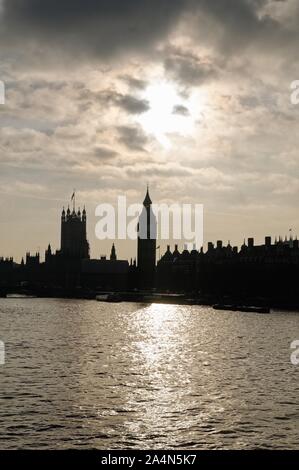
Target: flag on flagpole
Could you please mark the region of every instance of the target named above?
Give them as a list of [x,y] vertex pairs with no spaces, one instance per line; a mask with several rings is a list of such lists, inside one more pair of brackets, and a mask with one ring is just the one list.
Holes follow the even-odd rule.
[[71,197],[71,201],[73,201],[75,197],[75,193],[74,191]]

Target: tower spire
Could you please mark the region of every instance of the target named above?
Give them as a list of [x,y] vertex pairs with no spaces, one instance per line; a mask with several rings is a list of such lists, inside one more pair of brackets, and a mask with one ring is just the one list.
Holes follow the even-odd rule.
[[143,205],[146,207],[148,207],[153,204],[152,203],[149,193],[149,186],[147,183],[147,190],[145,198],[143,202]]
[[72,203],[73,201],[73,213],[75,213],[75,189],[74,188],[71,198]]
[[112,261],[116,261],[117,259],[116,253],[115,244],[113,243],[110,256],[110,260]]

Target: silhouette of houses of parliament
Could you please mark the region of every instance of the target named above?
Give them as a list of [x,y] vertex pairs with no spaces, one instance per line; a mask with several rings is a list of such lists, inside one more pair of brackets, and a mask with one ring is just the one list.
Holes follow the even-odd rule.
[[253,238],[249,238],[247,244],[244,242],[240,250],[230,245],[224,246],[222,241],[217,241],[216,245],[209,242],[207,252],[194,250],[190,252],[185,248],[181,253],[176,244],[173,253],[169,247],[158,263],[157,270],[157,283],[162,290],[189,292],[199,290],[203,293],[221,297],[225,295],[233,297],[248,298],[253,296],[262,298],[297,299],[297,280],[299,272],[299,240],[291,238],[283,240],[280,238],[273,243],[271,237],[267,236],[263,245],[255,246]]
[[[152,210],[152,202],[147,188],[138,226],[137,253],[137,261],[118,260],[115,245],[112,245],[110,257],[102,256],[98,259],[90,259],[87,235],[87,215],[85,209],[76,211],[74,203],[73,210],[63,208],[61,216],[61,248],[54,253],[49,245],[45,252],[45,262],[40,262],[39,252],[34,255],[26,254],[26,260],[17,265],[12,258],[0,258],[0,291],[7,288],[27,284],[54,295],[59,291],[81,289],[94,292],[109,291],[151,290],[155,288],[162,292],[198,293],[209,296],[237,296],[245,298],[262,297],[284,302],[288,299],[297,301],[297,282],[299,271],[299,244],[297,239],[275,239],[273,244],[271,237],[266,237],[263,245],[256,246],[252,237],[239,249],[230,245],[224,246],[220,239],[215,245],[209,241],[207,251],[194,249],[189,252],[185,246],[181,252],[177,244],[171,252],[170,245],[156,265],[156,245],[157,223]],[[140,232],[145,225],[145,233]]]

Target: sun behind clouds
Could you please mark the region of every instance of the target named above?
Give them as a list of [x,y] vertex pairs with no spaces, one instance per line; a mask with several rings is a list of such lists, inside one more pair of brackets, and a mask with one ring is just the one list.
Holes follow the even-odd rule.
[[145,90],[143,96],[149,103],[149,110],[138,117],[138,121],[142,126],[146,133],[154,135],[155,137],[165,149],[171,148],[170,134],[177,134],[185,136],[191,135],[194,131],[195,119],[195,111],[194,100],[190,98],[184,98],[178,94],[176,87],[170,82],[162,81],[158,81],[149,85]]

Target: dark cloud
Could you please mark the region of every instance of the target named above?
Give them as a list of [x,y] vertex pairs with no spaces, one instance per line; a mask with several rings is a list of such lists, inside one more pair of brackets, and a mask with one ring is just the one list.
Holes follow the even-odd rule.
[[276,45],[280,48],[287,48],[290,43],[294,41],[298,34],[295,35],[289,31],[287,26],[265,12],[265,7],[271,5],[271,0],[220,0],[216,1],[198,0],[199,15],[195,17],[195,23],[191,29],[203,43],[216,48],[223,57],[227,57],[233,55],[250,48],[258,48],[258,52],[267,52],[271,54],[276,54]]
[[120,96],[116,99],[116,103],[122,108],[131,114],[141,114],[149,110],[150,108],[149,103],[147,100],[143,99],[138,99],[133,96],[129,95],[122,95],[124,96]]
[[15,89],[22,86],[24,87],[27,86],[27,92],[30,92],[34,91],[47,89],[49,90],[58,91],[62,90],[70,84],[64,80],[59,80],[51,81],[43,79],[31,78],[30,81],[20,80],[12,80],[6,81],[6,89]]
[[217,68],[207,61],[202,60],[198,57],[189,51],[183,51],[178,49],[174,49],[169,51],[168,55],[164,62],[164,66],[167,73],[173,76],[172,77],[180,82],[184,85],[192,86],[201,84],[208,79],[216,77],[217,73]]
[[103,105],[108,106],[112,105],[117,106],[125,111],[130,114],[141,114],[149,110],[150,106],[148,101],[144,99],[140,99],[128,94],[122,94],[114,90],[105,90],[95,95],[94,98],[97,98]]
[[125,50],[135,50],[150,47],[159,40],[167,35],[180,16],[189,0],[59,0],[4,0],[3,9],[3,21],[2,26],[5,30],[6,35],[13,39],[45,41],[50,46],[73,50],[77,55],[82,51],[108,57],[112,54]]
[[148,139],[140,127],[134,126],[118,126],[117,129],[119,136],[119,142],[126,146],[129,150],[142,152],[146,152],[145,146],[148,142]]
[[[23,41],[46,43],[49,48],[65,49],[74,53],[78,56],[87,52],[98,56],[111,57],[116,53],[126,51],[151,50],[154,45],[166,38],[184,15],[190,13],[187,34],[197,36],[203,41],[217,42],[223,50],[232,51],[258,39],[268,42],[275,41],[280,32],[279,24],[267,15],[263,15],[262,8],[269,4],[269,0],[161,0],[11,0],[4,0],[1,42],[9,39],[16,42]],[[191,77],[200,78],[200,74],[197,69],[193,70],[193,64],[189,73]]]
[[144,80],[129,76],[130,75],[126,75],[121,77],[119,77],[127,83],[130,88],[138,90],[142,90],[145,89],[148,84],[149,83],[145,80]]
[[108,160],[113,158],[117,156],[119,154],[113,150],[107,147],[99,146],[97,146],[94,150],[94,154],[93,152],[94,157],[98,158],[102,160]]
[[174,114],[176,114],[184,116],[189,116],[190,114],[188,108],[182,105],[175,105],[172,112]]

